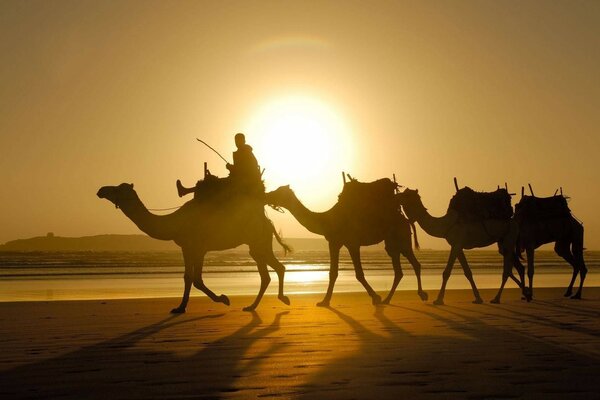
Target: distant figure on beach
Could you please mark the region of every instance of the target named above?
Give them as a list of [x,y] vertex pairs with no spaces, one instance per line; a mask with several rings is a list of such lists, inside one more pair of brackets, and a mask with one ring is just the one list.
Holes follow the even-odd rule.
[[224,179],[220,179],[215,176],[211,175],[209,171],[205,171],[205,177],[204,181],[198,181],[195,187],[185,188],[179,179],[176,183],[179,197],[183,196],[190,193],[200,194],[199,199],[202,199],[203,189],[208,192],[221,192],[228,189],[233,195],[242,194],[260,196],[264,194],[264,185],[262,181],[262,176],[259,165],[250,145],[246,144],[245,134],[241,133],[237,133],[234,138],[237,150],[233,152],[233,164],[227,163],[226,166],[230,173],[229,177]]

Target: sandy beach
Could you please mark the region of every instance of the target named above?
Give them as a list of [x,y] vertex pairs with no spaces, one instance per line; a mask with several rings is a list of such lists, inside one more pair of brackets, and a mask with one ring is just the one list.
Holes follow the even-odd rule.
[[[538,289],[534,303],[520,301],[518,290],[506,290],[503,305],[473,304],[471,291],[457,290],[447,292],[447,306],[434,306],[429,302],[421,302],[413,291],[398,292],[391,306],[373,307],[366,293],[335,293],[330,308],[315,307],[322,294],[295,295],[289,308],[272,296],[266,296],[254,314],[241,311],[253,298],[249,296],[233,297],[231,307],[212,303],[205,297],[193,297],[186,314],[173,316],[168,311],[179,302],[176,298],[0,303],[0,397],[5,398],[286,398],[303,399],[334,398],[352,399],[413,398],[542,398],[546,399],[597,398],[600,390],[600,288],[585,288],[585,300],[577,301],[562,298],[562,289]],[[495,291],[483,290],[484,299],[490,299]]]

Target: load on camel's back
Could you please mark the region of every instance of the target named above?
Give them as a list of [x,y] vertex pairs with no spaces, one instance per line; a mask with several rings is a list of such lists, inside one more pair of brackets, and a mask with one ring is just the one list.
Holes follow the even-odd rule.
[[387,178],[383,178],[372,182],[362,182],[350,177],[350,181],[344,183],[343,189],[338,198],[338,204],[347,214],[351,214],[358,217],[370,220],[385,220],[390,218],[390,214],[399,212],[399,203],[395,196],[396,191],[398,184]]
[[535,221],[560,218],[569,218],[571,215],[571,209],[568,207],[567,198],[561,194],[543,198],[540,197],[523,195],[520,201],[515,206],[515,218],[520,221],[522,220]]
[[458,212],[461,219],[470,222],[488,219],[499,219],[503,220],[510,219],[513,215],[513,211],[511,203],[511,197],[507,190],[500,188],[493,192],[477,192],[467,186],[458,190],[449,202],[449,209]]

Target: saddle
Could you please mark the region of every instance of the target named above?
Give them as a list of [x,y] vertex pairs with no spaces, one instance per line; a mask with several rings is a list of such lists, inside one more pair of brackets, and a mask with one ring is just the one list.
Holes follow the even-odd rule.
[[528,196],[524,195],[519,202],[515,206],[515,216],[522,220],[535,220],[561,218],[567,218],[571,216],[571,211],[568,206],[567,199],[563,195],[559,195],[543,198],[532,196]]
[[204,179],[197,182],[194,191],[194,200],[203,202],[205,201],[224,202],[233,200],[242,196],[248,196],[260,198],[264,196],[265,191],[263,181],[252,182],[245,180],[230,177],[221,178],[211,174],[207,174]]
[[395,196],[395,192],[398,185],[386,177],[372,182],[363,182],[353,179],[345,183],[342,191],[338,197],[338,206],[350,214],[362,215],[368,218],[388,218],[389,214],[398,212],[399,206],[398,201]]
[[511,203],[511,197],[506,189],[499,189],[493,192],[477,192],[467,186],[458,190],[449,202],[449,210],[453,210],[459,213],[460,220],[474,222],[489,219],[498,219],[505,220],[510,219],[513,215],[513,211]]

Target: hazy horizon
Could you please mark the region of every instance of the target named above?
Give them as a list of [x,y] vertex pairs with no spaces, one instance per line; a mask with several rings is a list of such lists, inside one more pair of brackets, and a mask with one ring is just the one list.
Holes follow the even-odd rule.
[[[3,89],[0,93],[0,178],[4,186],[0,196],[0,243],[52,232],[60,236],[139,233],[135,225],[111,204],[95,196],[100,186],[131,182],[148,208],[166,208],[182,204],[175,190],[176,178],[189,185],[201,177],[204,160],[215,175],[226,176],[224,162],[194,139],[200,136],[230,160],[235,132],[244,132],[265,172],[267,191],[288,183],[309,208],[322,212],[333,205],[342,187],[341,170],[365,182],[395,174],[401,184],[418,190],[432,215],[443,215],[454,190],[452,179],[456,175],[460,185],[487,192],[506,182],[517,203],[521,187],[531,183],[537,196],[549,196],[562,186],[574,215],[585,223],[585,248],[600,249],[600,219],[596,206],[600,193],[597,154],[600,149],[600,81],[600,3],[595,1],[545,2],[532,1],[394,2],[179,2],[7,1],[0,3],[0,81]],[[314,237],[288,214],[268,213],[286,237]],[[422,247],[446,250],[446,242],[419,231]]]

